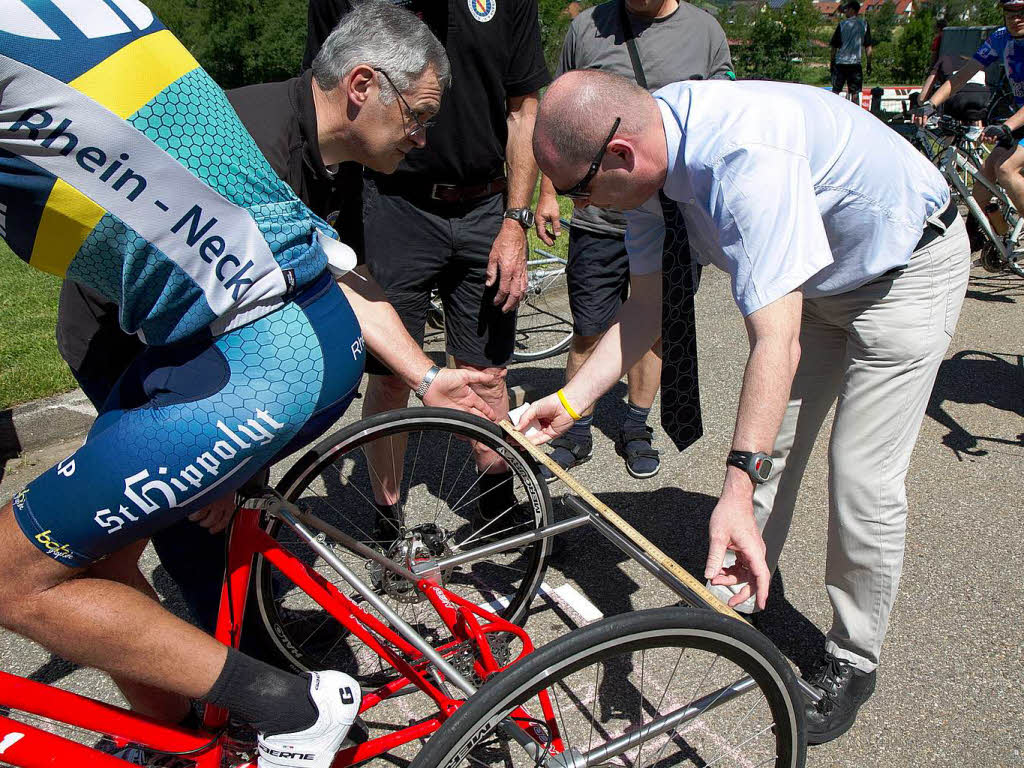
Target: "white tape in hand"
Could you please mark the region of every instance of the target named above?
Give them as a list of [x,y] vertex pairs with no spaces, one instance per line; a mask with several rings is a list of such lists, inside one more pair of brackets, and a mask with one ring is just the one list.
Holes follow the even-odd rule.
[[[520,419],[530,406],[530,403],[527,402],[516,408],[509,411],[508,417],[512,424],[518,428]],[[524,436],[529,437],[538,432],[537,428],[530,426],[524,434]]]

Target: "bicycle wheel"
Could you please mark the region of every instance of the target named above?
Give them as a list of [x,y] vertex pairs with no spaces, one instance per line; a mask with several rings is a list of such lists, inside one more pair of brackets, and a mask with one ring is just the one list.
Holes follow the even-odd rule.
[[569,305],[567,279],[565,274],[566,260],[554,254],[540,249],[535,249],[531,254],[528,264],[528,282],[527,291],[518,311],[513,359],[519,362],[541,360],[564,352],[569,346],[572,336],[572,318]]
[[[531,458],[513,447],[496,424],[449,409],[414,408],[384,413],[356,423],[323,440],[289,471],[277,487],[284,498],[406,567],[424,559],[437,560],[499,538],[548,524],[551,519],[551,500]],[[254,565],[256,602],[267,634],[284,659],[296,669],[339,669],[367,681],[390,675],[393,669],[260,556]],[[463,598],[490,608],[508,622],[522,623],[544,573],[550,542],[545,540],[443,570],[439,583]],[[372,586],[402,618],[437,647],[452,639],[429,602],[415,586],[321,533],[320,537],[346,565]],[[380,617],[288,527],[273,519],[266,529],[286,549],[312,567],[368,613]],[[482,492],[469,440],[480,442],[502,456],[512,472],[503,484]],[[374,501],[388,482],[400,500],[400,520],[380,515]],[[476,504],[499,498],[505,506],[510,491],[518,504],[501,509],[485,506],[486,518],[475,517]],[[514,659],[512,647],[500,649]]]
[[[481,688],[427,743],[412,764],[412,768],[453,768],[464,765],[541,766],[568,768],[588,766],[715,766],[734,765],[796,768],[803,765],[805,753],[803,709],[791,669],[776,648],[757,630],[711,611],[671,607],[624,614],[584,627],[535,651]],[[742,694],[727,688],[750,676]],[[548,706],[541,705],[540,692],[547,691]]]

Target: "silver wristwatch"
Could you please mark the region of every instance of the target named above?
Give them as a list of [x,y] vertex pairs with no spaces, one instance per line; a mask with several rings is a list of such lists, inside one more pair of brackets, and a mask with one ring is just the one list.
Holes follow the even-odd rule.
[[424,375],[419,385],[414,391],[414,393],[421,402],[429,389],[433,381],[442,369],[438,365],[433,365]]

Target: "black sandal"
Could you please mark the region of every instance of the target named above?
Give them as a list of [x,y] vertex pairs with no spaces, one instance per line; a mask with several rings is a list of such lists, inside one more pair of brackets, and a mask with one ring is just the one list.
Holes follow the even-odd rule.
[[[567,436],[561,436],[551,441],[550,445],[554,449],[549,455],[558,465],[567,470],[571,469],[590,460],[592,453],[592,440],[577,443]],[[546,466],[540,465],[540,475],[549,484],[554,482],[558,479]],[[562,457],[556,457],[559,448],[570,455],[567,460],[563,452]]]
[[[653,428],[646,426],[621,430],[616,445],[616,452],[625,459],[626,467],[630,475],[638,479],[644,479],[652,477],[660,471],[660,465],[659,450],[652,448],[653,436]],[[644,464],[643,459],[650,459],[654,461],[653,469],[637,469],[636,464]],[[637,443],[644,443],[647,445],[637,445]]]

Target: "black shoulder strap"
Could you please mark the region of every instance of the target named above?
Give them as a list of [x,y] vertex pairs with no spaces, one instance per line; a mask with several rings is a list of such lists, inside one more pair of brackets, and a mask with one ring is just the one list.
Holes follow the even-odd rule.
[[636,81],[640,86],[646,89],[648,88],[647,82],[640,59],[631,24],[626,7],[625,0],[620,0],[619,5],[620,21],[625,41],[633,68]]

